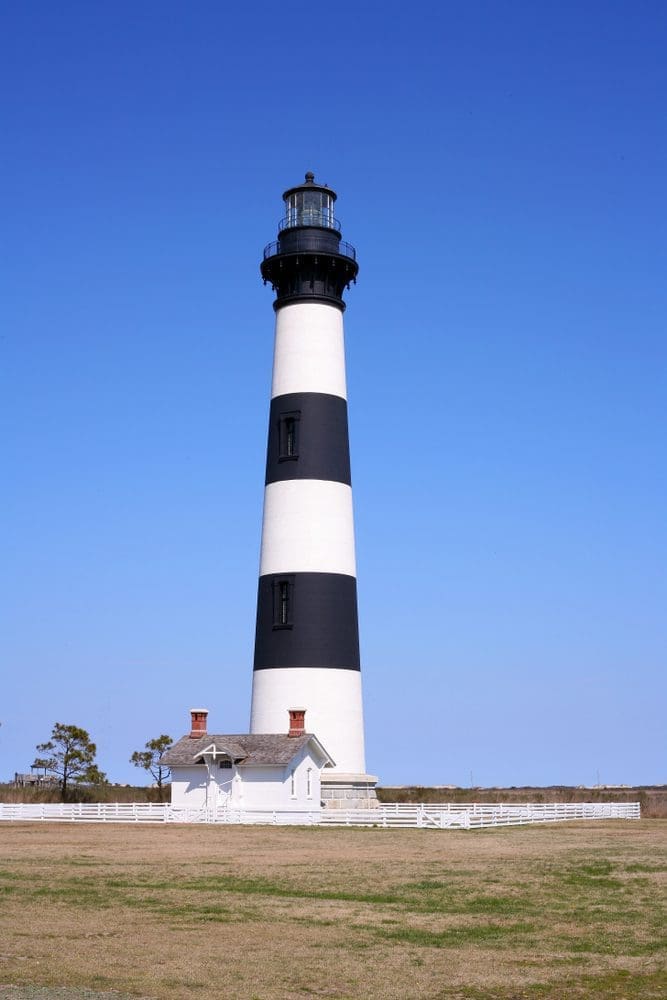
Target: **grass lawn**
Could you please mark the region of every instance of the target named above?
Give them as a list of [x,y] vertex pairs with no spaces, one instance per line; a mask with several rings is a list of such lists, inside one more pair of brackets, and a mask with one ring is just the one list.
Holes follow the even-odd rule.
[[591,997],[634,1000],[667,996],[665,969],[665,874],[667,870],[667,820],[572,823],[468,832],[405,830],[115,825],[2,823],[0,833],[0,998],[92,997],[115,989],[115,996],[255,1000],[303,998],[499,998],[503,1000]]

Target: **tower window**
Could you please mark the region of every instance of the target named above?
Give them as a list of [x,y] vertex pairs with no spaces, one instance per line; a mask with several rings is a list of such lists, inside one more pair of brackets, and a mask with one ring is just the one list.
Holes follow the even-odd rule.
[[294,576],[276,577],[273,582],[273,625],[274,629],[291,629],[293,626]]
[[281,581],[279,585],[280,590],[279,599],[280,603],[279,612],[279,624],[284,625],[288,624],[289,620],[289,584],[285,581]]
[[300,411],[294,411],[281,414],[279,420],[279,461],[298,460],[299,450],[299,433]]
[[294,457],[296,453],[295,419],[290,417],[285,420],[285,449],[286,457]]

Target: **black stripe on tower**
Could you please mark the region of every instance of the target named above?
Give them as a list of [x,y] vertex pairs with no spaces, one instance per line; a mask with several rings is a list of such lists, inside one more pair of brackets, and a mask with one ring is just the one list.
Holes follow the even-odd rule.
[[275,397],[271,403],[265,484],[284,480],[303,479],[327,480],[351,485],[347,407],[346,401],[338,396],[320,393],[293,393]]
[[254,670],[291,667],[317,667],[360,670],[356,579],[348,575],[328,573],[295,573],[263,576],[259,578]]

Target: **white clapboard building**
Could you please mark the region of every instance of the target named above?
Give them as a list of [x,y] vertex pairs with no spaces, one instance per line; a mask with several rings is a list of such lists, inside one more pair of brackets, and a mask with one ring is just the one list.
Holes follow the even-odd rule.
[[192,709],[190,733],[179,740],[162,756],[161,763],[171,769],[171,804],[176,808],[209,809],[231,808],[246,809],[317,810],[321,804],[321,774],[324,767],[333,767],[334,762],[315,735],[305,732],[303,709],[294,709],[289,712],[289,729],[283,733],[261,734],[212,734],[207,731],[207,709]]

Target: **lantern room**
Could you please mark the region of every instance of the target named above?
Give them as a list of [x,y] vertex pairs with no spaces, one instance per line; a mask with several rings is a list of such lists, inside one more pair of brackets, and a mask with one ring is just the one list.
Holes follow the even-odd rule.
[[304,184],[286,191],[283,195],[285,207],[285,216],[280,225],[281,230],[296,227],[315,227],[339,230],[340,226],[334,217],[333,207],[337,196],[334,192],[325,186],[316,185],[313,172],[307,172]]

